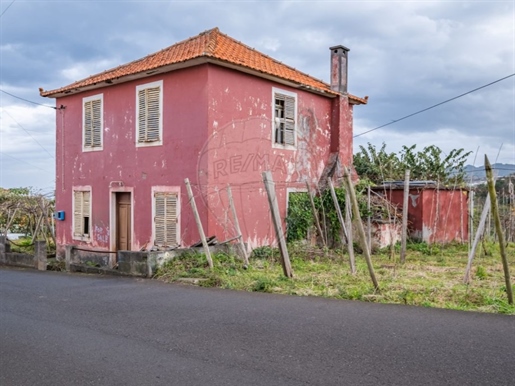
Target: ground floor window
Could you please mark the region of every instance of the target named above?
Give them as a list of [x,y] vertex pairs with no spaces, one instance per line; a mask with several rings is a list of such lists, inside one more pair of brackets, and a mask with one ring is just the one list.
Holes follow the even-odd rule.
[[85,238],[89,240],[91,231],[91,190],[74,190],[73,195],[73,207],[74,211],[73,216],[73,237],[83,239]]
[[174,192],[154,192],[154,244],[159,247],[172,247],[178,245],[178,215],[177,211],[178,201],[178,193]]

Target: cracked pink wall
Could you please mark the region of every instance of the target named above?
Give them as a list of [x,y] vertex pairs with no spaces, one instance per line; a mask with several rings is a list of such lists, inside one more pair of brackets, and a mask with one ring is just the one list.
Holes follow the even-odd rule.
[[[67,244],[83,245],[89,248],[108,250],[112,248],[111,229],[111,198],[114,191],[132,193],[132,250],[148,247],[152,234],[152,186],[178,187],[181,193],[180,224],[182,245],[188,246],[199,238],[184,184],[186,176],[191,180],[206,235],[215,235],[221,241],[235,236],[227,201],[226,186],[231,184],[244,238],[251,246],[274,244],[275,238],[261,172],[270,169],[276,184],[278,201],[282,219],[286,216],[287,189],[304,190],[306,179],[313,187],[319,180],[331,152],[337,150],[344,164],[350,165],[352,161],[352,108],[345,97],[330,98],[296,89],[212,64],[206,64],[56,99],[57,105],[65,105],[66,109],[57,112],[57,151],[56,210],[65,210],[67,219],[56,223],[57,242],[61,247]],[[159,80],[163,80],[163,146],[135,147],[135,118],[136,86]],[[272,147],[272,87],[296,93],[298,98],[297,123],[297,145],[295,150]],[[103,93],[104,116],[103,151],[82,152],[82,98]],[[72,238],[72,198],[74,186],[92,186],[92,242],[84,243]]]

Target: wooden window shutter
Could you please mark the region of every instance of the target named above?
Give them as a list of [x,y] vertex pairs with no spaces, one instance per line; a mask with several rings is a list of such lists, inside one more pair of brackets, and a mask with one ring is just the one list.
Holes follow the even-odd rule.
[[170,246],[177,244],[177,195],[173,194],[169,194],[166,198],[166,245]]
[[295,111],[296,99],[295,97],[279,93],[275,93],[274,97],[275,109],[274,119],[275,129],[275,143],[286,145],[295,146]]
[[177,245],[177,195],[174,193],[155,193],[155,239],[154,244],[160,246],[173,246]]
[[[91,191],[74,191],[74,209],[73,213],[74,217],[73,222],[73,234],[77,237],[81,237],[85,235],[89,235],[90,231],[89,229],[85,229],[85,223],[90,224],[89,217],[90,219],[91,201]],[[87,218],[88,221],[83,220]]]
[[102,146],[101,136],[102,134],[102,125],[101,106],[102,102],[100,98],[95,100],[91,100],[84,103],[84,147],[88,148],[93,147],[98,147]]
[[[89,235],[90,231],[89,227],[91,226],[89,221],[91,205],[90,195],[90,191],[83,191],[82,194],[82,226],[81,224],[82,230],[82,234],[85,235]],[[88,219],[88,221],[84,221],[84,217]],[[87,229],[85,224],[89,224]]]
[[101,106],[102,102],[99,98],[95,100],[91,101],[92,109],[91,107],[92,113],[92,131],[92,147],[101,147],[102,145],[101,137],[102,133],[102,125]]
[[153,87],[139,90],[138,95],[139,106],[138,123],[138,142],[154,142],[160,140],[160,97],[161,87]]
[[284,107],[284,144],[294,146],[295,144],[295,98],[290,96],[285,96],[284,99],[285,100]]
[[92,145],[92,140],[93,120],[92,101],[89,101],[84,103],[84,147],[91,147]]
[[83,222],[82,217],[82,192],[80,191],[74,191],[74,209],[73,230],[73,234],[78,237],[82,236],[82,226]]

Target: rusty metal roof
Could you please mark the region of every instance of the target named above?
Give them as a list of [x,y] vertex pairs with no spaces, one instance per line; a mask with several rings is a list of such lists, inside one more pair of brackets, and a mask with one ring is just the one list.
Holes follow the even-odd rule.
[[[142,58],[75,82],[66,86],[57,89],[46,91],[40,88],[40,95],[46,97],[58,97],[87,90],[106,86],[152,75],[159,72],[163,72],[207,62],[211,62],[249,72],[259,76],[275,78],[289,82],[298,87],[312,91],[333,96],[339,95],[332,90],[328,84],[282,63],[220,32],[218,28],[214,28]],[[349,95],[350,103],[361,104],[366,104],[368,99]]]

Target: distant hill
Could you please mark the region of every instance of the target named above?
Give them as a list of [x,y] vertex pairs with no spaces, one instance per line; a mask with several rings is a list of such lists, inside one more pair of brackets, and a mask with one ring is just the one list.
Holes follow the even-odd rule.
[[[475,182],[486,181],[486,174],[484,166],[480,166],[476,167],[471,165],[467,165],[464,169],[467,175],[467,180],[470,181]],[[499,177],[504,177],[515,173],[515,164],[511,164],[495,163],[492,167],[496,176]]]

